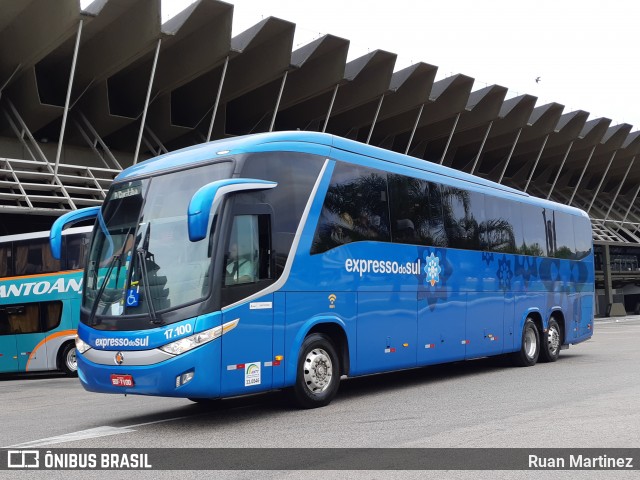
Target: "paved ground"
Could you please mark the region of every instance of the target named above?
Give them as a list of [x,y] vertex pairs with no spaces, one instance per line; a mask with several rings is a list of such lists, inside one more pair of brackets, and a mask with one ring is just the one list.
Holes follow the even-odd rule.
[[[557,363],[539,364],[531,368],[514,368],[502,359],[485,359],[346,380],[332,405],[312,411],[291,410],[280,392],[221,401],[211,408],[195,405],[186,400],[85,393],[76,380],[54,375],[0,377],[0,446],[121,448],[238,447],[250,451],[262,447],[293,447],[306,448],[311,462],[314,448],[348,447],[583,448],[640,448],[640,315],[596,320],[593,339],[564,351]],[[432,472],[322,472],[322,478],[386,478],[390,476],[408,478],[551,478],[604,478],[636,478],[620,472],[460,472]],[[260,472],[260,478],[298,478],[314,472]],[[248,472],[225,472],[224,478],[256,478]],[[110,478],[128,478],[123,472],[111,472]],[[185,472],[185,477],[204,476],[205,472]],[[79,472],[64,472],[64,478],[83,475]],[[63,477],[63,472],[49,472],[51,478]],[[152,479],[161,472],[139,474]]]

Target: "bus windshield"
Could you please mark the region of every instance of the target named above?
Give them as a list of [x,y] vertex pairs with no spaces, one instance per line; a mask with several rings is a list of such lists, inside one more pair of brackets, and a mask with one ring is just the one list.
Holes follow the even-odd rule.
[[210,252],[208,239],[193,243],[188,239],[187,212],[189,200],[199,188],[213,181],[229,177],[232,170],[232,162],[224,162],[211,166],[200,167],[165,175],[122,183],[113,186],[95,229],[85,275],[86,281],[82,306],[91,312],[89,322],[102,315],[111,316],[150,314],[153,320],[156,312],[173,308],[193,302],[207,295]]

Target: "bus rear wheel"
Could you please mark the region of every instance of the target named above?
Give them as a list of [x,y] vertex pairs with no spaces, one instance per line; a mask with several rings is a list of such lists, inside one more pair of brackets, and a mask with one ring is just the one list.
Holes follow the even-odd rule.
[[322,334],[315,333],[308,336],[302,344],[298,361],[296,380],[293,390],[293,400],[298,407],[309,409],[328,405],[336,394],[339,386],[340,374],[339,360],[334,347],[330,339]]
[[534,322],[531,318],[527,318],[524,324],[523,328],[521,346],[520,350],[512,354],[512,360],[515,365],[525,367],[536,365],[540,352],[540,336],[537,328]]
[[65,375],[70,376],[77,376],[77,361],[75,344],[72,342],[67,342],[62,348],[59,353],[58,364],[60,369]]
[[559,325],[555,319],[551,318],[549,321],[548,327],[546,333],[544,333],[540,353],[540,360],[543,362],[554,362],[558,359],[560,352],[562,341],[562,334]]

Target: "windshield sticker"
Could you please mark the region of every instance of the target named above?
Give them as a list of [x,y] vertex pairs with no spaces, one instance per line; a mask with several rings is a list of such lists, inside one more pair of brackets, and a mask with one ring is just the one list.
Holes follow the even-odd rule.
[[250,386],[259,385],[261,382],[261,367],[260,369],[261,363],[259,362],[251,362],[245,364],[245,386]]
[[111,200],[115,200],[122,199],[128,197],[137,195],[141,195],[142,191],[140,186],[133,186],[119,190],[114,190]]
[[126,306],[129,307],[137,307],[139,304],[139,287],[135,287],[137,288],[131,288],[127,290],[126,302]]

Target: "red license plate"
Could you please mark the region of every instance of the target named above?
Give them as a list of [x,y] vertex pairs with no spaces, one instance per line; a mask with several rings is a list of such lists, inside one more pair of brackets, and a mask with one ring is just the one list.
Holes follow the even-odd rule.
[[112,374],[110,378],[111,378],[111,382],[113,386],[122,387],[134,387],[134,381],[132,375]]

